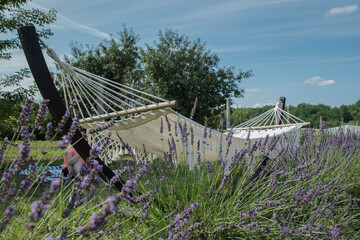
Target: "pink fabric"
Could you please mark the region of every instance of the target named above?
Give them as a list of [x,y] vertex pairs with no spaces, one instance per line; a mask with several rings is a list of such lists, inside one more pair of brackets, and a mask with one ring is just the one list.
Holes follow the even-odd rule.
[[[79,155],[78,154],[74,148],[73,146],[69,146],[65,152],[64,161],[63,166],[62,164],[62,169],[66,169],[68,166],[68,165],[66,161],[66,155],[68,152],[72,153],[72,157],[77,156],[75,155]],[[80,157],[81,164],[84,165],[85,165],[85,161],[81,158]]]

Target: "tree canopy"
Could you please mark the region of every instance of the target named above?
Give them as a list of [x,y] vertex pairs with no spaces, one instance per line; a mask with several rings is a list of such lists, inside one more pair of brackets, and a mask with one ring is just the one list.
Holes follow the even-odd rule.
[[[27,25],[32,25],[36,26],[39,36],[43,38],[47,38],[52,35],[51,29],[45,28],[45,26],[55,21],[56,17],[56,11],[52,9],[48,11],[43,11],[33,8],[32,9],[24,8],[24,5],[29,1],[25,0],[2,0],[0,7],[0,32],[3,36],[0,40],[0,60],[11,60],[11,51],[20,48],[20,43],[16,32],[17,28]],[[17,116],[20,112],[22,103],[28,98],[34,96],[36,91],[34,84],[29,87],[24,87],[22,81],[29,76],[29,70],[25,68],[17,71],[9,75],[0,75],[0,135],[4,136],[8,136],[12,134],[12,129],[15,125]]]
[[123,26],[123,30],[119,31],[117,35],[119,39],[115,38],[108,40],[103,40],[97,47],[86,45],[84,46],[76,42],[71,43],[71,57],[67,56],[65,57],[67,62],[74,66],[95,74],[120,83],[131,85],[138,85],[141,78],[142,73],[140,65],[140,59],[139,48],[137,45],[139,38],[132,30]]
[[153,46],[147,45],[146,48],[141,50],[142,61],[144,69],[144,81],[146,89],[159,96],[170,100],[175,99],[180,103],[177,111],[186,116],[190,114],[195,98],[198,97],[198,104],[194,120],[202,123],[208,117],[221,111],[228,97],[243,97],[244,90],[238,86],[242,79],[248,78],[252,75],[251,71],[235,73],[233,67],[220,67],[220,60],[218,56],[206,48],[205,44],[199,39],[191,42],[188,37],[172,30],[165,30],[158,33],[159,40]]

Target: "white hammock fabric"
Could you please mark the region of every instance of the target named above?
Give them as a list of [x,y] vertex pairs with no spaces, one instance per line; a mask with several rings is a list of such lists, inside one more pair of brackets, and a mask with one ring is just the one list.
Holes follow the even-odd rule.
[[[89,135],[88,142],[101,144],[102,137],[106,137],[111,132],[111,139],[115,142],[108,147],[108,155],[104,160],[107,164],[122,154],[123,150],[118,135],[128,143],[134,151],[142,151],[144,147],[148,153],[160,156],[170,151],[169,143],[176,142],[176,149],[175,153],[177,158],[188,162],[190,169],[194,168],[196,161],[213,161],[220,158],[224,159],[234,155],[235,151],[239,151],[248,143],[247,139],[250,131],[250,139],[256,139],[265,138],[267,134],[271,137],[295,131],[305,124],[303,121],[283,111],[277,107],[262,115],[234,128],[234,132],[230,147],[226,139],[227,133],[223,133],[209,129],[185,117],[169,108],[160,109],[123,116],[115,117],[115,125],[95,136]],[[165,103],[170,101],[158,97],[95,75],[62,62],[51,48],[47,48],[47,54],[57,62],[61,70],[62,87],[67,107],[71,99],[77,99],[78,103],[75,112],[81,117],[80,125],[88,131],[109,122],[103,120],[95,122],[95,117],[100,115],[105,116],[120,110],[132,109],[141,107],[145,108],[150,104],[156,104],[160,101]],[[274,126],[275,119],[280,119],[283,126]],[[285,118],[290,120],[285,122]],[[159,132],[162,127],[162,133]]]

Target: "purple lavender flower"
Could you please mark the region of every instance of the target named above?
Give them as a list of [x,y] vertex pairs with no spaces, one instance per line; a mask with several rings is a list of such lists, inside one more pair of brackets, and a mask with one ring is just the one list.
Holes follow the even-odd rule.
[[169,134],[171,135],[171,124],[170,123],[167,115],[163,116],[165,117],[165,120],[167,124]]
[[29,221],[26,225],[27,229],[31,230],[36,227],[36,222],[41,218],[43,217],[44,211],[46,211],[53,196],[57,193],[58,189],[60,186],[60,179],[58,179],[51,182],[51,184],[50,189],[44,192],[39,200],[33,202],[32,205],[32,210],[30,214],[29,215]]
[[222,225],[221,225],[213,230],[213,234],[214,233],[222,231],[222,230],[224,227],[223,223]]
[[25,104],[22,106],[22,110],[17,121],[17,125],[20,127],[25,125],[29,120],[33,106],[34,100],[33,98],[28,98],[30,99],[27,99]]
[[190,114],[190,119],[193,119],[195,114],[198,101],[198,97],[196,97],[194,102],[193,107]]
[[220,193],[226,185],[228,183],[229,179],[229,177],[230,173],[229,173],[225,174],[225,175],[222,180],[222,182],[219,188],[218,192]]
[[229,153],[230,147],[232,143],[232,136],[234,132],[233,130],[233,126],[231,126],[231,128],[226,137],[227,144],[226,147],[226,151],[225,155],[227,155]]
[[177,122],[175,122],[174,125],[174,133],[177,138],[178,135],[177,126]]
[[160,134],[164,133],[163,132],[163,121],[161,117],[160,122]]
[[2,177],[1,180],[2,186],[1,184],[0,194],[1,198],[0,199],[0,203],[4,203],[6,201],[6,197],[9,193],[11,191],[11,187],[13,175],[14,170],[12,169],[6,169],[4,172]]
[[24,165],[25,165],[30,153],[31,146],[30,141],[30,136],[28,128],[26,126],[22,126],[21,129],[21,135],[23,143],[19,145],[19,154],[20,152],[18,159],[17,157],[13,166],[14,173],[19,173],[22,169]]
[[277,201],[267,200],[263,202],[264,206],[272,207],[275,206],[281,205],[285,203],[285,201],[282,197],[281,199]]
[[117,206],[121,201],[124,197],[124,193],[122,192],[123,193],[118,193],[112,196],[107,198],[106,202],[103,206],[100,212],[92,215],[90,220],[88,224],[87,225],[83,227],[79,227],[77,230],[80,234],[86,237],[90,236],[91,233],[96,232],[97,232],[104,227],[104,226],[108,221],[108,217],[111,212],[119,210]]
[[167,215],[164,216],[164,219],[172,218],[177,211],[178,211],[179,207],[179,203],[178,201],[177,205],[172,212],[171,212]]
[[5,137],[4,140],[3,144],[0,150],[0,163],[3,159],[4,155],[6,152],[7,147],[9,143],[8,137]]
[[182,213],[176,215],[175,219],[172,220],[167,230],[169,231],[167,233],[168,239],[180,239],[184,238],[188,234],[186,230],[184,232],[185,227],[190,221],[190,214],[195,211],[196,207],[200,204],[194,203],[187,207],[186,207]]
[[136,161],[136,157],[131,148],[121,137],[118,133],[117,134],[116,132],[117,136],[124,147],[128,150],[129,154],[134,161]]
[[265,152],[265,149],[269,138],[269,134],[267,134],[264,141],[262,143],[260,148],[261,152]]
[[69,228],[70,225],[66,226],[62,232],[61,232],[59,236],[54,239],[52,236],[47,237],[45,240],[63,240],[67,239],[67,236]]
[[72,139],[75,134],[78,127],[80,121],[79,121],[78,117],[74,117],[72,123],[68,132],[66,136],[65,134],[62,138],[63,139],[59,141],[59,147],[64,149],[65,148],[70,144]]
[[67,206],[63,211],[62,213],[62,217],[65,218],[69,217],[72,210],[75,206],[76,201],[77,202],[79,194],[80,196],[81,194],[79,190],[80,189],[76,189],[72,188],[75,190],[70,197],[70,200]]
[[11,206],[9,207],[5,210],[5,214],[3,218],[0,223],[0,233],[4,230],[6,226],[10,221],[12,217],[14,214],[15,206]]
[[207,134],[208,136],[207,129],[207,123],[206,120],[204,125],[205,127],[204,126],[203,140],[204,144],[206,142]]
[[101,132],[108,129],[114,125],[115,125],[116,122],[112,119],[106,124],[102,125],[101,125],[94,129],[90,129],[89,134],[93,134]]
[[190,142],[192,147],[194,144],[194,133],[192,125],[190,128],[190,139],[191,141]]
[[73,113],[74,107],[75,105],[76,107],[77,101],[78,100],[74,99],[69,102],[69,106],[59,123],[56,129],[55,130],[56,132],[61,133],[64,127],[68,120],[71,116],[72,111]]
[[52,135],[52,123],[50,122],[48,122],[46,130],[45,138],[46,140],[50,140]]
[[46,98],[42,103],[40,108],[39,109],[34,123],[32,127],[32,129],[37,130],[41,130],[41,125],[47,112],[47,106],[49,102],[48,98],[47,100]]
[[257,223],[251,222],[251,223],[245,226],[244,226],[243,230],[244,228],[244,231],[250,231],[258,225]]
[[103,168],[103,165],[100,165],[98,161],[96,160],[94,160],[93,163],[93,168],[97,170],[98,172],[102,172]]

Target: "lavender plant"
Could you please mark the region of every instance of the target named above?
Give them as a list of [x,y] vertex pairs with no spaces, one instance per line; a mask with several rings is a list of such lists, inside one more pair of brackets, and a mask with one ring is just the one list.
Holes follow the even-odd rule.
[[[358,185],[360,160],[360,136],[351,132],[334,134],[326,133],[325,128],[320,132],[308,131],[304,132],[304,141],[301,145],[285,144],[278,138],[267,137],[257,141],[251,141],[242,149],[238,149],[233,156],[227,156],[214,162],[202,161],[200,154],[205,155],[201,150],[206,141],[201,141],[191,144],[200,156],[197,166],[192,171],[184,160],[177,159],[176,144],[183,144],[189,135],[192,140],[192,127],[182,124],[173,126],[176,136],[178,126],[182,141],[175,141],[172,135],[162,141],[169,146],[169,151],[164,154],[164,160],[144,161],[121,161],[120,170],[108,184],[99,183],[97,175],[102,170],[95,158],[106,148],[107,140],[102,147],[93,146],[89,158],[80,175],[73,180],[53,183],[38,199],[27,200],[18,190],[30,192],[29,185],[33,185],[36,165],[32,165],[34,172],[20,184],[14,184],[18,171],[24,167],[23,160],[29,159],[31,147],[27,128],[21,125],[23,143],[18,156],[8,168],[4,170],[0,186],[1,191],[0,214],[0,234],[8,239],[53,239],[53,235],[60,239],[76,239],[85,237],[111,239],[320,239],[356,239],[360,237],[360,207],[359,192],[354,191]],[[110,184],[120,179],[126,180],[122,192],[116,193]],[[225,154],[232,143],[230,133],[226,139]],[[119,134],[122,144],[132,153],[131,148]],[[228,171],[224,171],[224,161],[231,161]],[[211,130],[206,130],[204,138],[210,138]],[[165,117],[165,122],[169,131],[172,127]],[[29,230],[23,230],[27,222]],[[71,136],[71,132],[64,135]]]

